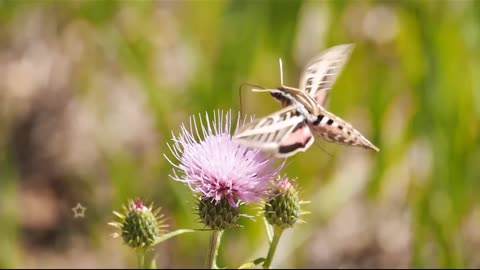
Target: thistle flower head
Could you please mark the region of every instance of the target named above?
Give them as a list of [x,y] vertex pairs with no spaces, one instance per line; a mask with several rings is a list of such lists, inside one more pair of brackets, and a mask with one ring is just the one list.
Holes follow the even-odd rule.
[[[198,194],[204,200],[210,199],[216,203],[226,200],[232,207],[236,207],[242,202],[247,204],[261,201],[267,194],[271,180],[277,176],[282,167],[275,167],[276,159],[268,159],[260,150],[246,147],[237,143],[232,140],[232,119],[231,112],[225,113],[218,111],[213,115],[213,120],[211,122],[207,113],[204,122],[201,116],[197,118],[191,116],[188,128],[182,124],[179,136],[173,135],[173,144],[168,146],[179,164],[169,161],[174,167],[173,179],[179,181],[187,183],[194,193]],[[240,118],[239,116],[235,130],[239,129]]]
[[160,208],[153,210],[152,204],[147,208],[140,199],[135,201],[130,200],[125,206],[124,204],[122,213],[113,212],[120,220],[117,222],[111,222],[109,224],[119,229],[120,233],[113,233],[114,238],[121,236],[126,244],[133,248],[147,248],[152,246],[158,237],[164,233],[166,225],[164,224],[163,215],[159,215]]
[[237,222],[240,217],[239,208],[231,206],[228,201],[224,198],[217,202],[209,198],[202,197],[198,201],[198,214],[201,222],[206,226],[213,230],[224,230],[233,227],[237,226]]
[[297,188],[292,183],[292,181],[286,177],[279,177],[275,182],[269,197],[264,204],[264,215],[267,221],[272,225],[280,227],[283,229],[293,227],[301,215],[305,213],[300,210],[300,205],[306,202],[304,202],[299,200]]

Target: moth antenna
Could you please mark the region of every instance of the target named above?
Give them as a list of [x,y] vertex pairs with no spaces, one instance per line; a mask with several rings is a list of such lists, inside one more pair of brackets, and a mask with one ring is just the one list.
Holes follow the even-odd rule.
[[244,116],[243,111],[243,107],[242,90],[243,86],[247,86],[245,85],[256,87],[263,89],[265,88],[263,87],[258,85],[245,82],[243,83],[241,83],[239,89],[239,96],[240,102],[239,100],[240,106],[240,116],[242,117]]
[[253,92],[271,92],[271,89],[256,89],[254,88],[250,90]]
[[281,82],[281,86],[284,86],[283,75],[283,67],[282,60],[280,57],[279,59],[280,75]]

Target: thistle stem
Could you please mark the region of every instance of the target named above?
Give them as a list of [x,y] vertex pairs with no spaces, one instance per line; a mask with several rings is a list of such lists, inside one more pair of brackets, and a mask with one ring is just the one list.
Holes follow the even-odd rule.
[[154,259],[153,249],[141,248],[137,250],[137,268],[140,269],[155,269],[156,267],[156,263]]
[[143,269],[144,265],[145,257],[145,250],[143,249],[138,249],[137,252],[137,268],[139,269]]
[[155,262],[153,249],[149,249],[145,251],[145,255],[144,260],[143,269],[155,269],[156,267],[156,262]]
[[274,232],[272,240],[270,244],[270,245],[267,257],[263,265],[263,268],[266,269],[270,269],[271,264],[277,247],[280,239],[283,232],[283,229],[277,226],[274,226]]
[[210,242],[209,251],[207,257],[206,265],[206,269],[218,269],[216,262],[216,260],[218,253],[218,249],[220,245],[221,237],[223,233],[223,230],[213,230],[211,235],[210,238]]

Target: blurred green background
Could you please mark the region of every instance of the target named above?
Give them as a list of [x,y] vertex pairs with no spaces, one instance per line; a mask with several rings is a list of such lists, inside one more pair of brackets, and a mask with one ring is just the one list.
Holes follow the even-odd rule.
[[[331,93],[328,109],[350,122],[382,150],[378,153],[316,141],[316,146],[290,159],[287,172],[290,177],[297,177],[302,199],[311,201],[304,209],[312,213],[304,217],[307,223],[298,225],[283,235],[272,267],[302,268],[339,267],[480,267],[480,210],[479,206],[480,170],[480,1],[455,0],[449,1],[193,1],[92,1],[14,1],[0,0],[0,267],[120,267],[135,267],[135,255],[118,239],[111,239],[112,228],[106,225],[127,198],[141,197],[162,207],[171,229],[200,228],[193,210],[193,198],[188,187],[169,178],[171,167],[162,155],[171,136],[190,115],[218,109],[238,111],[240,107],[238,89],[241,83],[249,82],[271,87],[279,86],[278,57],[283,59],[286,85],[297,86],[300,73],[309,59],[326,48],[343,43],[356,43],[355,50]],[[228,231],[224,236],[219,257],[220,266],[236,267],[267,252],[266,236],[262,222],[243,219],[244,228]],[[200,232],[179,236],[160,245],[155,253],[159,268],[203,267],[209,234]],[[250,114],[265,115],[280,107],[268,94],[244,91],[243,110]],[[86,219],[74,219],[71,209],[78,201],[87,207]],[[242,209],[253,215],[253,209]]]

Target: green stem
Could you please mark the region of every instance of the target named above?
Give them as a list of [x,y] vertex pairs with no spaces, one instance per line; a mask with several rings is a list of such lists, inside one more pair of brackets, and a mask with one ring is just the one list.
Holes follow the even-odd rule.
[[218,250],[223,232],[223,230],[213,230],[211,235],[210,238],[210,242],[209,251],[207,257],[206,265],[206,269],[218,269],[216,262],[216,259],[218,254]]
[[152,249],[148,249],[145,251],[145,255],[143,265],[143,269],[155,269],[156,267],[156,263],[154,257],[154,250]]
[[140,248],[137,251],[137,268],[139,269],[143,269],[145,258],[145,250]]
[[[137,268],[140,269],[156,269],[156,262],[154,258],[154,251],[152,247],[148,247],[150,248],[141,248],[137,249]],[[169,233],[157,238],[155,242],[154,242],[152,246],[156,245],[168,239],[178,235],[181,234],[190,232],[201,231],[199,230],[180,229]]]
[[272,241],[271,241],[267,257],[263,265],[263,268],[266,269],[270,269],[271,264],[278,244],[281,236],[283,232],[283,229],[279,227],[275,226],[274,228],[274,232]]
[[161,236],[157,238],[153,245],[156,245],[162,242],[180,234],[192,232],[201,231],[201,230],[184,229],[181,229],[174,231]]
[[139,248],[137,251],[137,268],[140,269],[155,269],[156,267],[156,262],[155,262],[153,249],[149,248]]

